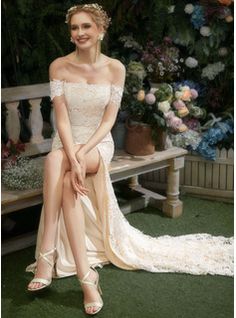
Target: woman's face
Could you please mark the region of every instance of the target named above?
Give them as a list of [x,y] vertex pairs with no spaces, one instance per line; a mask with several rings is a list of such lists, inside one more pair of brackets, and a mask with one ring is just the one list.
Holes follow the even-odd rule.
[[99,35],[102,31],[93,20],[89,14],[85,12],[81,12],[74,14],[71,18],[70,24],[70,28],[71,36],[74,41],[75,44],[78,48],[85,49],[89,48],[94,45],[97,44],[98,38]]

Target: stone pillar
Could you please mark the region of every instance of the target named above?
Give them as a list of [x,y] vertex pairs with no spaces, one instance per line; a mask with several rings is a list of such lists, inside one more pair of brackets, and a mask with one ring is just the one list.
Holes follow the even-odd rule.
[[170,160],[170,165],[168,169],[167,182],[167,197],[165,201],[163,203],[163,207],[162,209],[165,214],[170,217],[174,218],[179,217],[182,213],[183,208],[183,204],[179,199],[179,169],[184,167],[184,157],[178,157],[180,158],[175,158]]
[[32,134],[30,142],[33,143],[42,143],[44,139],[42,135],[43,125],[43,119],[42,117],[40,104],[41,102],[41,98],[37,99],[33,99],[29,100],[30,106],[31,104],[31,112],[29,118],[29,124],[31,131]]
[[20,135],[20,121],[19,116],[20,116],[18,108],[19,102],[17,101],[18,102],[14,102],[6,103],[7,112],[6,121],[6,129],[8,136],[8,138],[13,140],[14,142],[18,142]]
[[138,175],[136,175],[131,177],[130,176],[129,183],[129,188],[133,190],[135,190],[136,187],[139,186]]

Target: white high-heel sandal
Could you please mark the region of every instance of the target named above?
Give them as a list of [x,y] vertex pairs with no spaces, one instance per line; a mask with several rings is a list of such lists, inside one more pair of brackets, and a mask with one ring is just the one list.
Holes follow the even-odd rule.
[[[96,287],[100,295],[102,295],[102,291],[100,286],[99,283],[99,275],[96,269],[92,267],[89,270],[82,279],[77,279],[79,280],[81,284],[87,284]],[[101,298],[101,302],[98,302],[84,303],[84,306],[86,314],[93,315],[98,313],[102,308],[103,306],[103,302]],[[94,282],[92,282],[85,279],[89,276],[89,274],[91,269],[93,269],[97,274],[97,280]],[[94,312],[90,313],[86,312],[86,309],[89,307],[98,307],[98,309]]]
[[[40,290],[44,289],[47,287],[49,287],[52,281],[52,277],[49,279],[39,278],[35,278],[28,284],[34,283],[38,283],[43,284],[43,285],[37,288],[29,288],[28,286],[27,290],[31,292],[36,292]],[[52,254],[56,251],[56,248],[53,248],[53,249],[45,253],[41,253],[40,251],[38,259],[42,259],[48,263],[52,269],[52,274],[53,272],[54,269],[55,271],[54,265],[55,267],[55,256],[53,255],[53,261],[50,261],[47,256],[48,256]],[[36,270],[37,272],[37,269]]]

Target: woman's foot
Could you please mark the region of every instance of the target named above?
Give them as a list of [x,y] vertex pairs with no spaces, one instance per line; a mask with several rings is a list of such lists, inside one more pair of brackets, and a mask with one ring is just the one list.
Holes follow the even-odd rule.
[[52,280],[52,275],[55,259],[55,248],[44,253],[40,252],[39,255],[37,262],[37,266],[35,274],[34,279],[29,283],[28,288],[29,291],[35,291],[40,290],[50,285]]
[[[84,283],[80,283],[84,293],[84,298],[85,312],[90,315],[93,314],[97,313],[102,308],[103,304],[102,297],[101,299],[100,293],[97,286],[98,282],[99,276],[97,271],[91,268],[88,275],[85,280],[84,278]],[[86,283],[87,282],[91,282],[92,284],[91,285]],[[88,304],[92,304],[89,307]]]

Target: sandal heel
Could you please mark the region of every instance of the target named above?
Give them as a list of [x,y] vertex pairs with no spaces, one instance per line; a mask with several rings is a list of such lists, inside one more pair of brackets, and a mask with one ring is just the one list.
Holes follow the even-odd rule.
[[[43,259],[52,269],[52,276],[57,272],[56,271],[55,263],[56,259],[55,254],[56,248],[53,248],[53,249],[49,251],[44,253],[40,252],[39,255],[38,260],[41,259]],[[49,279],[41,278],[35,278],[29,283],[38,283],[42,284],[40,287],[36,288],[27,288],[27,291],[34,293],[35,292],[40,291],[50,286],[52,282],[52,277]],[[53,254],[53,261],[52,261],[47,257],[52,254]],[[37,272],[37,269],[36,270]]]
[[[93,286],[97,289],[100,295],[102,295],[102,291],[100,286],[99,283],[99,275],[96,269],[92,267],[91,267],[84,277],[81,279],[79,279],[79,282],[82,284],[80,285],[85,284]],[[86,314],[90,315],[94,315],[96,314],[102,309],[103,305],[103,301],[101,298],[101,301],[99,301],[88,303],[84,303],[84,306]],[[91,269],[93,269],[97,274],[97,280],[94,282],[85,279],[89,276],[89,274]],[[90,313],[86,312],[86,309],[90,307],[98,307],[98,309],[94,312]]]

